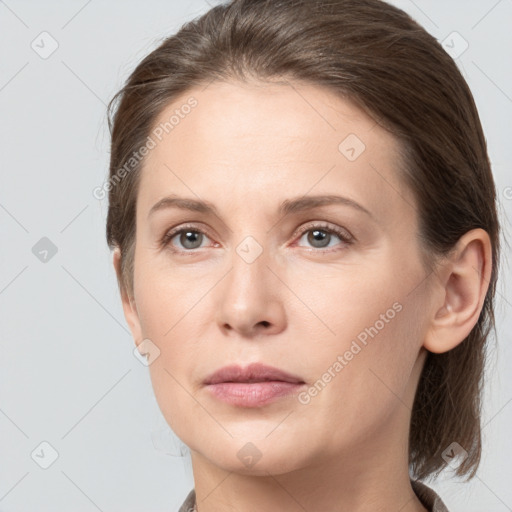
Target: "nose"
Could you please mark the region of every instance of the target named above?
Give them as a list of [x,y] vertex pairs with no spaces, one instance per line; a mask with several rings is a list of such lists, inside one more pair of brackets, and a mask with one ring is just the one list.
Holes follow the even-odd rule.
[[238,334],[239,336],[252,338],[256,336],[280,333],[286,326],[286,314],[283,303],[284,285],[279,277],[278,272],[265,250],[252,262],[235,251],[233,253],[231,270],[219,285],[216,298],[217,304],[217,322],[220,329],[226,334]]

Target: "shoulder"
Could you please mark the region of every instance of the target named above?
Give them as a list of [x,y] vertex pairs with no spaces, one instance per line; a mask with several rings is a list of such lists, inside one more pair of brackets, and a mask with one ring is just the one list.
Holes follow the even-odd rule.
[[418,480],[411,480],[412,489],[429,512],[449,512],[446,506],[443,502],[438,494],[432,489],[422,482]]
[[196,502],[195,489],[192,489],[187,496],[185,500],[181,506],[178,512],[193,512],[196,510],[195,505]]

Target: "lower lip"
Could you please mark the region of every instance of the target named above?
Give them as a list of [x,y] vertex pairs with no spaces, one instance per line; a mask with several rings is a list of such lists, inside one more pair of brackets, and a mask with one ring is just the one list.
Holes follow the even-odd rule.
[[264,381],[266,382],[243,383],[227,382],[207,385],[207,389],[218,399],[232,405],[243,407],[259,407],[275,401],[276,399],[295,394],[304,384],[279,381]]

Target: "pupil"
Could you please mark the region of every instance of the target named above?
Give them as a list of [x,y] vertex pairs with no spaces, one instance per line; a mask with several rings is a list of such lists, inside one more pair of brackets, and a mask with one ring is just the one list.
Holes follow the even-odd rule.
[[[312,232],[311,230],[310,242],[323,242],[319,245],[315,245],[318,247],[323,247],[327,245],[328,245],[328,239],[329,235],[324,232],[320,230],[313,230]],[[327,243],[322,243],[326,241],[327,239]]]
[[181,243],[182,243],[184,247],[191,248],[195,248],[193,243],[197,242],[197,238],[198,239],[200,234],[196,232],[192,231],[187,231],[182,234],[182,238]]

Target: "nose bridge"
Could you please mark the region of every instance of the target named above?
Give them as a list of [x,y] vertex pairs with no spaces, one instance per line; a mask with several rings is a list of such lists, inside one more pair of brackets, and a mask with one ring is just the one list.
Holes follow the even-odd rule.
[[262,325],[268,326],[272,329],[281,329],[284,318],[284,312],[280,298],[279,281],[268,267],[273,257],[264,245],[261,235],[249,235],[243,235],[240,242],[232,247],[230,271],[223,282],[219,299],[218,318],[219,327],[223,328],[229,327],[246,335]]
[[268,275],[270,272],[267,266],[270,255],[264,246],[252,235],[248,235],[243,238],[241,242],[234,246],[231,256],[231,265],[232,269],[228,280],[229,286],[228,292],[234,305],[242,309],[246,309],[260,300],[270,291],[268,285]]
[[236,281],[240,287],[249,286],[255,281],[259,281],[262,285],[266,280],[266,274],[270,272],[267,266],[271,259],[269,237],[273,234],[266,232],[267,228],[263,219],[258,219],[253,210],[257,207],[251,208],[248,207],[249,203],[247,200],[244,205],[240,204],[236,215],[237,220],[232,224],[231,241],[231,252],[230,256],[232,269],[231,272],[231,280]]

